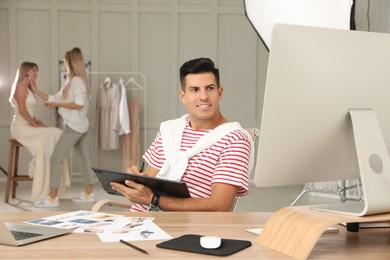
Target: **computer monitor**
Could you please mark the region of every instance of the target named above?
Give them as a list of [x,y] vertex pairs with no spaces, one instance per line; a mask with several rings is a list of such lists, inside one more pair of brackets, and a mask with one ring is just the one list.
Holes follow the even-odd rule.
[[343,207],[355,207],[355,203],[347,203],[343,205],[335,205],[333,211],[360,216],[386,212],[390,212],[390,161],[387,150],[390,146],[390,34],[365,32],[281,24],[276,24],[274,28],[271,43],[258,146],[255,173],[255,185],[259,187],[277,186],[326,181],[344,180],[361,178],[365,202],[355,208],[347,210]]

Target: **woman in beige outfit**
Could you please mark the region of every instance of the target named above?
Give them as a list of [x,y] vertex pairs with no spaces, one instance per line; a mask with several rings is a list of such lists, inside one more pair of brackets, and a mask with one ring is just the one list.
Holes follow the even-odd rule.
[[[33,180],[31,197],[34,202],[45,197],[49,190],[50,174],[50,158],[54,148],[61,134],[61,130],[54,127],[48,127],[35,117],[35,111],[37,103],[37,99],[31,89],[31,80],[37,78],[38,72],[38,67],[35,63],[27,62],[23,62],[20,66],[18,70],[13,84],[11,90],[9,101],[14,110],[14,114],[10,129],[11,137],[16,139],[28,149],[33,158],[29,166],[29,175]],[[70,185],[70,181],[68,169],[66,163],[64,163],[62,169],[61,193]]]

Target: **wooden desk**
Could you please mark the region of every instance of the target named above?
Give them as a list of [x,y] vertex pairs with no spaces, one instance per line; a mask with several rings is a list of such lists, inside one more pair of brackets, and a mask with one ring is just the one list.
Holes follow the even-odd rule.
[[[157,248],[156,244],[162,241],[138,241],[133,243],[148,251],[148,256],[120,243],[104,243],[94,234],[75,234],[74,233],[21,247],[15,247],[0,245],[0,259],[38,259],[46,257],[48,259],[66,259],[70,258],[79,259],[168,259],[206,259],[218,257]],[[194,234],[219,236],[223,238],[242,239],[252,241],[252,246],[229,257],[233,259],[292,259],[287,256],[255,243],[257,236],[247,233],[245,229],[262,227],[272,213],[248,212],[221,213],[191,212],[187,213],[157,212],[148,212],[144,213],[131,213],[132,216],[146,216],[155,217],[154,222],[173,237],[177,237],[184,234]],[[344,228],[340,228],[340,232],[335,234],[326,234],[321,237],[310,255],[308,259],[388,259],[390,255],[390,229],[382,229],[362,230],[357,233],[346,232]],[[18,222],[65,213],[63,212],[12,212],[0,213],[1,221]],[[117,214],[131,214],[121,212]]]

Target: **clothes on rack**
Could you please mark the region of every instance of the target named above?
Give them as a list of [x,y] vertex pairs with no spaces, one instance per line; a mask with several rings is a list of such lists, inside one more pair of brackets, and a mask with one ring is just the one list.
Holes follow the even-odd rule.
[[[128,104],[129,109],[130,121],[130,127],[131,131],[129,135],[124,135],[122,141],[123,165],[122,167],[124,171],[129,167],[134,166],[140,167],[141,163],[141,153],[140,142],[141,144],[140,135],[140,117],[141,107],[139,102],[140,98],[140,93],[144,91],[144,87],[137,82],[133,77],[129,77],[125,84],[126,89],[130,92]],[[145,106],[146,101],[143,105]],[[146,128],[143,130],[146,131]]]
[[[133,73],[103,72],[89,72],[100,76],[106,76],[105,81],[98,86],[95,110],[92,115],[91,124],[91,130],[96,131],[97,147],[102,150],[116,150],[122,147],[122,169],[124,172],[128,168],[134,165],[139,167],[141,163],[141,152],[140,117],[141,109],[139,100],[145,88],[135,80]],[[114,75],[120,75],[118,79],[118,83],[116,83],[109,77]],[[126,82],[122,79],[129,75]]]
[[120,125],[119,131],[119,135],[125,134],[129,134],[130,132],[130,122],[128,106],[127,99],[126,89],[122,78],[120,77],[118,84],[121,92],[121,96],[119,106],[119,127]]
[[139,169],[141,156],[140,147],[140,124],[139,119],[140,107],[139,102],[137,98],[132,98],[128,103],[128,107],[130,118],[130,130],[131,128],[130,134],[123,135],[122,140],[122,168],[125,172],[127,168],[136,165]]
[[97,95],[96,105],[94,117],[92,121],[91,128],[96,131],[97,143],[98,148],[105,150],[114,150],[119,149],[119,106],[121,97],[121,93],[120,89],[117,84],[113,83],[108,76],[100,86],[98,90]]

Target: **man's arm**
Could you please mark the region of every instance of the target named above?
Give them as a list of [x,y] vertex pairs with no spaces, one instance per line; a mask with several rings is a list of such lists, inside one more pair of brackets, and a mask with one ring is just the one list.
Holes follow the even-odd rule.
[[[161,196],[159,206],[164,211],[228,211],[230,210],[235,197],[237,193],[237,188],[231,185],[219,183],[214,183],[212,186],[212,195],[208,198],[181,198],[165,196]],[[122,194],[134,203],[137,203],[149,206],[154,195],[151,189],[143,185],[127,180],[125,185],[117,183],[112,183],[112,188]]]
[[237,193],[237,187],[231,185],[220,183],[214,183],[211,188],[212,189],[212,193],[211,197],[207,198],[179,198],[163,196],[160,197],[160,208],[165,211],[229,211],[231,208]]

